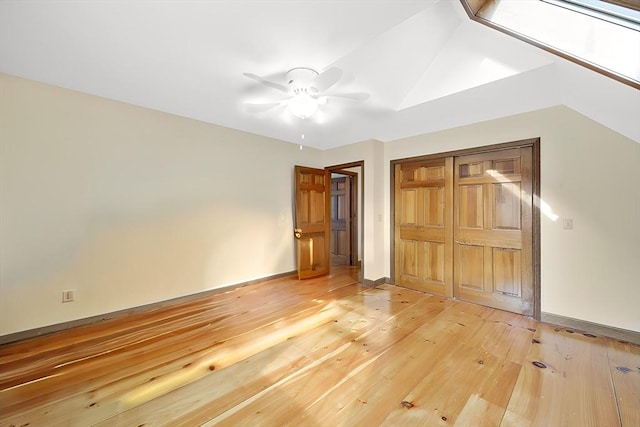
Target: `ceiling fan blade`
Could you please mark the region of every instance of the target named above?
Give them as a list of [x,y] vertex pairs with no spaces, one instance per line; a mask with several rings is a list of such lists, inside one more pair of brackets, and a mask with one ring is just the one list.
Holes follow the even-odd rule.
[[369,93],[359,92],[353,92],[355,93],[333,94],[326,94],[323,96],[330,97],[334,97],[350,99],[354,100],[363,101],[369,98],[370,94]]
[[342,76],[342,70],[336,67],[332,67],[321,73],[312,81],[311,86],[315,88],[320,92],[323,92],[328,89],[334,85],[339,81]]
[[250,73],[243,73],[243,75],[247,77],[257,81],[262,84],[267,86],[281,91],[287,93],[289,92],[289,90],[286,86],[273,82],[266,80],[263,78],[257,75]]
[[269,110],[280,105],[282,103],[280,102],[272,102],[268,103],[247,103],[245,104],[247,112],[254,113],[264,112]]

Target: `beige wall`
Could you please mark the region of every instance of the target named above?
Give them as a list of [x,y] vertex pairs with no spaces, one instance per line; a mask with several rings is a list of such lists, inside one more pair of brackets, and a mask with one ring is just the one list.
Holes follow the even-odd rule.
[[[640,224],[640,144],[621,135],[565,107],[554,107],[537,111],[386,143],[384,164],[388,165],[391,160],[536,137],[541,137],[541,198],[560,219],[553,221],[546,215],[541,215],[541,310],[545,312],[635,331],[640,331]],[[390,260],[390,233],[386,227],[384,244],[378,249],[384,252],[384,259]],[[390,187],[385,183],[385,217],[390,212]],[[562,218],[573,218],[574,229],[570,231],[562,229]],[[390,172],[387,166],[382,171],[385,175],[384,182],[389,183]],[[389,275],[390,263],[386,262],[385,275]]]
[[[295,269],[295,249],[292,235],[292,165],[324,166],[364,160],[364,167],[363,260],[365,278],[373,280],[390,275],[390,160],[535,137],[541,137],[542,198],[558,216],[574,219],[574,231],[563,231],[561,223],[542,216],[542,311],[632,330],[639,331],[640,269],[640,145],[562,106],[391,142],[367,141],[322,152],[291,144],[57,88],[0,74],[0,335],[129,308]],[[61,304],[61,291],[75,288],[76,302]]]
[[[319,165],[320,152],[295,145],[28,81],[0,74],[0,335],[147,304],[295,269],[295,249],[292,234],[292,181],[294,164]],[[76,302],[61,304],[61,291],[75,289]]]
[[325,165],[334,165],[359,161],[364,161],[364,211],[362,215],[362,222],[364,245],[362,257],[364,277],[372,280],[384,277],[384,254],[379,250],[383,239],[383,220],[382,216],[384,203],[383,194],[380,184],[379,172],[383,165],[383,159],[384,147],[382,142],[370,140],[324,151],[322,159]]

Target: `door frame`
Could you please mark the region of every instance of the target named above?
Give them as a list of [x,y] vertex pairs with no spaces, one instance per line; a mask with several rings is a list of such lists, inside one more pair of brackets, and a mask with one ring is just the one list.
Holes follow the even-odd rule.
[[[365,258],[364,249],[364,225],[363,218],[365,202],[365,164],[364,160],[361,160],[352,162],[324,167],[331,173],[344,173],[359,175],[358,180],[361,188],[357,189],[360,199],[360,203],[357,210],[357,219],[358,225],[363,231],[355,241],[356,246],[351,250],[355,249],[356,262],[360,260],[359,271],[359,281],[362,283],[364,279],[364,256]],[[357,167],[361,168],[359,172],[344,171],[347,169],[355,168]],[[361,248],[362,250],[362,259],[358,260],[358,253]],[[354,204],[358,204],[357,199]]]
[[455,157],[523,147],[532,147],[532,197],[533,201],[532,212],[532,248],[533,290],[534,296],[533,309],[533,319],[540,320],[541,314],[541,281],[540,221],[540,137],[472,148],[399,159],[391,160],[390,165],[390,245],[390,275],[391,282],[395,284],[395,243],[395,166],[402,163],[437,159],[448,157]]

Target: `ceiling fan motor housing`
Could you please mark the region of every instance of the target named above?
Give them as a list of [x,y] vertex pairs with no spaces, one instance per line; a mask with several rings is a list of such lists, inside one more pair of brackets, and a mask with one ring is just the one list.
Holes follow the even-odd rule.
[[286,79],[294,94],[307,92],[312,93],[317,93],[318,89],[311,86],[314,79],[318,76],[318,72],[310,68],[302,67],[298,67],[290,70],[286,73]]

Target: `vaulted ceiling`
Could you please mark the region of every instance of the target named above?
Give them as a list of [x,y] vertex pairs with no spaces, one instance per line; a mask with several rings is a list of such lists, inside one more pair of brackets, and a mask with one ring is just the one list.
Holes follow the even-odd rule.
[[[0,0],[0,72],[236,129],[324,149],[370,139],[387,141],[561,104],[570,107],[640,143],[640,131],[637,116],[640,111],[639,91],[471,20],[458,0],[300,1],[124,1]],[[331,97],[318,113],[307,119],[292,117],[282,105],[263,112],[247,112],[246,103],[280,100],[285,94],[242,75],[252,73],[286,86],[285,71],[302,66],[321,71],[333,66],[342,69],[343,75],[328,93],[367,92],[370,96],[364,102]]]

